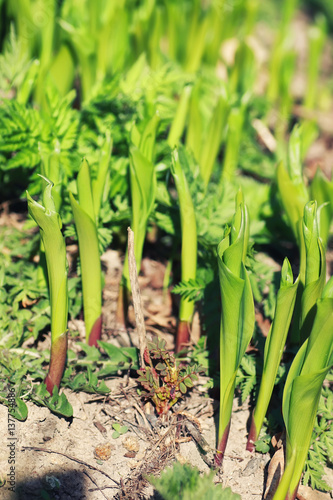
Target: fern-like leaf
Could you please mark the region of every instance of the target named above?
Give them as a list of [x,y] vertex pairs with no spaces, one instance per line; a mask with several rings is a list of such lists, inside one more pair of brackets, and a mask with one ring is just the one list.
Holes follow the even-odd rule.
[[203,280],[198,278],[196,279],[191,279],[187,281],[183,281],[176,285],[174,287],[172,291],[174,294],[178,294],[188,300],[196,302],[203,298],[204,291],[206,284]]

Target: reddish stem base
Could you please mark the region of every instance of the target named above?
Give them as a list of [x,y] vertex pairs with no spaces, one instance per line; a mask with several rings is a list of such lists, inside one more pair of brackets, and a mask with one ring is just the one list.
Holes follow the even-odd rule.
[[222,465],[223,460],[227,443],[230,429],[230,421],[224,431],[223,435],[218,445],[217,450],[217,451],[214,458],[215,464],[216,467],[220,468]]
[[45,380],[46,387],[51,396],[55,385],[59,388],[63,373],[65,365],[67,352],[67,333],[65,333],[52,343],[51,350],[49,370]]
[[92,328],[89,336],[88,345],[98,347],[97,341],[100,340],[101,336],[102,326],[102,314],[95,322]]
[[246,449],[247,450],[251,452],[252,452],[256,449],[255,448],[254,442],[257,441],[258,437],[257,431],[254,420],[253,414],[252,413],[251,423]]
[[188,321],[180,320],[178,324],[177,332],[176,337],[176,344],[175,349],[176,353],[178,353],[183,349],[188,346],[188,345],[190,341],[190,332],[189,325]]
[[286,500],[296,500],[297,496],[297,494],[299,486],[300,483],[299,482],[293,493],[289,495],[287,493]]

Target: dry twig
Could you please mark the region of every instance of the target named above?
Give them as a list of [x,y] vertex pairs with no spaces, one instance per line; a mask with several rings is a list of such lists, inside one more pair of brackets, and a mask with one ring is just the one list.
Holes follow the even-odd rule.
[[137,330],[139,338],[140,360],[140,366],[145,368],[144,358],[144,354],[146,349],[147,349],[146,332],[145,328],[143,310],[139,285],[138,280],[137,267],[134,252],[134,233],[129,226],[128,229],[128,256],[129,274],[132,292],[132,296],[135,315],[136,321]]

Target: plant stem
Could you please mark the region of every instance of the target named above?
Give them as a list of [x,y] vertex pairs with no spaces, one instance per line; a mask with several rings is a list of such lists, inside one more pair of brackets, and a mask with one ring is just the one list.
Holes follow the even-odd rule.
[[46,387],[49,393],[52,395],[55,386],[59,388],[61,381],[66,361],[67,347],[68,342],[67,337],[67,333],[64,333],[53,342],[52,341],[50,360],[49,370],[45,380]]

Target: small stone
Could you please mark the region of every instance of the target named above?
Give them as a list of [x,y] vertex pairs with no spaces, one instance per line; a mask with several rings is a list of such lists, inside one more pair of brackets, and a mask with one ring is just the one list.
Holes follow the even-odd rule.
[[95,458],[105,461],[109,460],[111,456],[111,452],[112,446],[110,443],[107,443],[103,444],[97,445],[94,451]]

